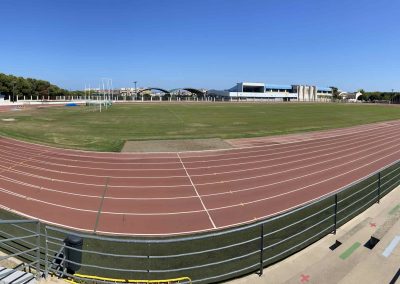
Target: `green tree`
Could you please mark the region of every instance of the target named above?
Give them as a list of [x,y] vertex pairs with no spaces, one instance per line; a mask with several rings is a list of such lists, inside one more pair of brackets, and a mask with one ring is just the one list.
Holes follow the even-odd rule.
[[339,99],[339,91],[337,87],[332,86],[330,87],[332,90],[332,100],[334,100],[334,101],[338,99]]

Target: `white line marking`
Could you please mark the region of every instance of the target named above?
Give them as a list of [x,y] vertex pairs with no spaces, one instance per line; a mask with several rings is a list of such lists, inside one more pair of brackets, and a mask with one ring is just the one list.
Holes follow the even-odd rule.
[[[90,186],[103,187],[103,183],[99,184],[95,184],[78,182],[69,180],[58,179],[54,178],[53,179],[43,176],[28,173],[13,169],[10,171],[26,176],[30,176],[41,179],[73,184],[86,185]],[[285,169],[285,171],[292,171],[301,168],[309,167],[325,163],[364,152],[369,152],[373,149],[377,148],[381,148],[382,145],[391,144],[391,141],[383,144],[375,143],[381,145],[370,148],[365,149],[365,147],[360,151],[351,153],[351,154],[343,156],[339,156],[335,158],[328,160],[323,160],[317,163],[311,164],[296,168]],[[134,185],[112,185],[108,187],[112,188],[161,188],[182,187],[189,186],[186,184],[175,184],[173,185],[144,185],[140,186]],[[271,176],[272,175],[279,174],[282,172],[273,172],[264,175],[252,176],[239,179],[227,180],[221,180],[212,182],[204,183],[197,183],[197,185],[203,185],[224,183],[249,179],[253,179],[263,177]],[[390,136],[390,140],[399,135],[393,135],[395,136]],[[384,141],[388,140],[389,137],[385,137]],[[368,143],[363,145],[375,144],[373,143]],[[218,195],[219,193],[214,194]]]
[[[103,211],[102,214],[119,215],[124,214],[134,216],[155,216],[174,215],[196,213],[205,211],[209,216],[211,218],[208,211],[213,211],[235,207],[246,205],[280,197],[295,192],[300,191],[306,188],[326,182],[332,179],[345,175],[349,173],[365,167],[394,154],[392,153],[379,159],[363,165],[363,166],[354,169],[315,183],[280,194],[269,197],[248,202],[231,205],[222,207],[214,208],[207,210],[200,196],[199,195],[195,196],[199,198],[205,210],[182,211],[180,212],[150,213],[133,213],[117,212],[113,212]],[[48,204],[53,206],[58,207],[79,211],[88,212],[98,212],[93,210],[87,209],[82,209],[53,203],[41,200],[35,198],[31,198],[24,195],[19,194],[0,187],[0,192],[15,196],[23,199],[27,199],[41,203]],[[197,189],[193,186],[197,194]],[[331,193],[328,193],[321,196],[324,196]],[[274,213],[268,216],[278,214]],[[270,185],[265,185],[266,188]],[[316,198],[314,199],[320,198],[320,196]],[[296,205],[295,207],[300,206]],[[308,175],[312,175],[312,173]]]
[[[297,179],[305,177],[328,170],[345,165],[364,158],[372,155],[377,153],[372,151],[372,154],[342,164],[315,172],[312,172],[308,174],[293,178],[279,181],[274,183],[269,183],[254,187],[235,190],[227,192],[223,192],[201,195],[204,197],[210,196],[230,194],[235,192],[239,192],[251,190],[255,190],[261,188],[265,188],[269,186],[278,184]],[[38,188],[47,191],[51,191],[64,194],[71,195],[86,197],[100,198],[99,196],[95,196],[83,194],[66,192],[61,191],[44,187],[34,185],[29,183],[21,182],[12,178],[6,177],[0,175],[0,179],[4,179],[13,183],[24,185],[29,187]],[[192,196],[186,196],[164,197],[143,198],[115,197],[106,197],[106,199],[125,200],[160,200],[181,199],[196,198],[199,196],[196,195]],[[382,145],[393,144],[393,140],[389,140],[391,141],[383,144],[378,143],[379,146],[372,147],[362,150],[358,152],[353,152],[352,154],[335,158],[330,160],[324,160],[320,162],[308,165],[305,165],[300,168],[304,168],[328,162],[350,156],[367,151],[369,152],[376,148],[382,148]],[[271,173],[264,176],[269,176],[279,174],[283,172],[281,171],[279,172]],[[285,172],[293,171],[299,168],[293,168],[291,169],[286,169]],[[133,188],[137,186],[125,186]],[[147,188],[150,186],[143,186],[143,188]],[[25,175],[30,176],[32,175],[21,173]],[[379,151],[380,152],[387,150],[385,149]],[[45,178],[43,179],[50,180],[49,178]],[[169,188],[175,186],[168,186]]]
[[[202,195],[203,197],[221,195],[232,193],[248,191],[256,189],[260,189],[274,185],[281,184],[286,182],[291,181],[310,176],[316,174],[328,171],[329,170],[340,167],[344,165],[348,164],[364,159],[366,156],[365,156],[358,159],[354,160],[328,168],[301,176],[281,181],[278,181],[273,183],[246,188],[236,190],[232,190],[218,193],[204,194]],[[328,179],[328,180],[337,177],[341,176],[345,174],[364,167],[367,165],[371,164],[382,159],[382,158],[373,161],[361,167],[355,168],[342,174]],[[383,158],[391,156],[398,153],[400,151],[396,151],[396,152],[390,154],[383,157]],[[398,146],[396,145],[396,146],[388,148],[390,149],[395,148]],[[379,151],[375,153],[379,153],[384,151]],[[372,155],[367,155],[367,156],[371,156]],[[310,186],[313,185],[312,183]]]
[[[324,154],[319,156],[313,156],[306,158],[279,164],[274,164],[266,166],[256,167],[230,171],[225,171],[213,173],[201,174],[196,174],[190,175],[194,177],[209,176],[214,176],[228,173],[239,172],[245,172],[259,169],[263,169],[281,165],[294,163],[296,162],[303,161],[320,157],[327,156],[358,148],[360,143],[356,140],[355,142],[347,144],[347,146],[352,145],[358,145],[355,147],[347,148],[343,150],[343,146],[332,147],[328,154]],[[258,163],[269,162],[282,159],[287,159],[299,156],[309,155],[313,153],[326,152],[326,148],[327,144],[324,149],[307,152],[294,155],[287,156],[269,159],[259,160],[248,162],[229,164],[225,164],[222,166],[213,166],[205,167],[187,168],[188,170],[192,170],[205,168],[224,167],[243,165]],[[61,171],[55,170],[24,164],[23,166],[30,169],[38,169],[38,170],[56,173],[62,173],[71,176],[77,175],[78,176],[85,176],[99,178],[105,178],[109,175],[99,175],[85,174]],[[186,177],[186,175],[182,176],[168,176],[156,177],[152,176],[142,177],[113,177],[119,179],[136,179],[140,178],[147,179],[162,178],[166,179],[178,177]],[[373,144],[383,140],[385,141],[389,138],[386,136],[378,136],[384,138],[378,139],[369,140],[368,139],[369,143],[363,143],[364,149],[365,146]],[[25,175],[29,173],[23,171],[14,169],[13,172],[18,172]],[[332,152],[332,150],[337,148],[341,149],[340,151]],[[32,175],[38,177],[44,177],[41,175]],[[85,167],[76,167],[80,169],[85,169]],[[121,171],[128,171],[128,169],[121,169]],[[96,168],[88,168],[93,170]],[[117,169],[109,169],[114,171]],[[44,161],[43,164],[47,164]],[[67,165],[61,165],[67,167]],[[183,170],[180,167],[179,170]],[[99,169],[105,171],[105,169]],[[0,168],[4,166],[0,166]]]
[[[236,225],[234,224],[232,225],[220,227],[221,228],[232,226]],[[236,224],[237,225],[245,223],[248,223],[249,221],[245,222],[244,222]],[[206,230],[198,230],[201,231],[208,231]],[[285,209],[285,211],[289,210],[290,209]],[[323,195],[321,196],[323,196],[327,195],[325,194]],[[192,231],[195,232],[199,232],[197,231]],[[379,159],[376,161],[380,160],[382,159]],[[374,163],[372,162],[368,164]],[[296,205],[296,207],[298,206],[300,205]],[[310,201],[305,202],[307,203]],[[386,155],[389,156],[391,155]],[[278,213],[273,213],[276,214]],[[65,227],[67,226],[62,226]],[[191,232],[186,232],[189,233]],[[253,148],[255,148],[254,146]],[[49,223],[51,223],[50,221]],[[183,233],[185,233],[184,231]],[[163,235],[165,235],[164,233]]]
[[[141,153],[139,158],[137,153],[124,153],[102,152],[96,156],[96,152],[81,150],[73,150],[54,147],[52,146],[37,144],[30,142],[23,141],[8,137],[0,136],[0,142],[7,142],[12,145],[16,145],[7,141],[10,140],[17,142],[22,147],[29,150],[32,149],[36,150],[39,147],[47,148],[54,151],[54,154],[58,154],[60,155],[93,158],[118,159],[116,160],[135,159],[153,158],[157,159],[170,158],[173,156],[161,157],[156,157],[155,154],[177,154],[174,152],[163,152]],[[346,127],[341,129],[333,129],[317,131],[309,134],[326,134],[322,132],[326,132],[327,136],[317,137],[319,138],[312,137],[308,140],[296,141],[291,141],[286,143],[282,143],[278,145],[267,145],[239,147],[231,149],[210,150],[194,151],[188,151],[184,153],[198,152],[202,153],[207,152],[222,152],[249,149],[278,146],[289,144],[305,142],[311,140],[317,140],[342,136],[347,135],[352,135],[359,132],[364,132],[382,128],[383,127],[396,127],[398,120],[389,121],[395,124],[389,124],[386,122],[371,123],[362,125]],[[93,155],[82,155],[82,153],[91,154]],[[328,135],[332,133],[333,131],[334,135]],[[201,155],[197,157],[203,157],[203,155]],[[251,139],[257,139],[256,137]],[[230,156],[230,153],[226,154]],[[191,156],[196,157],[198,156]]]
[[383,253],[381,254],[385,257],[388,258],[392,253],[400,242],[400,235],[397,235],[385,249]]
[[[219,210],[227,208],[242,206],[242,204],[246,205],[261,202],[267,200],[276,198],[299,191],[303,190],[303,189],[323,183],[333,179],[337,178],[365,167],[376,162],[385,158],[393,155],[394,154],[391,154],[384,156],[381,158],[373,161],[362,166],[340,174],[320,181],[303,187],[280,194],[269,197],[264,198],[238,204],[227,206],[216,208],[209,209],[210,211]],[[319,198],[328,194],[335,191],[335,190],[332,191],[326,194],[322,195],[317,198]],[[298,206],[300,205],[296,205],[296,207]],[[309,202],[311,201],[306,201]]]
[[[289,172],[301,169],[307,168],[337,160],[341,160],[341,159],[357,155],[358,154],[365,152],[369,152],[373,149],[378,149],[382,148],[379,146],[389,144],[390,145],[395,141],[399,141],[399,138],[392,141],[385,143],[383,143],[378,146],[351,153],[351,154],[343,156],[339,156],[332,159],[324,160],[321,161],[316,163],[305,165],[295,168],[285,169],[284,171],[278,172],[274,172],[266,174],[261,175],[251,176],[235,179],[220,180],[216,181],[201,183],[197,183],[198,186],[219,184],[229,183],[234,182],[248,180],[257,179],[273,175],[281,174],[283,172]],[[364,156],[359,159],[354,160],[350,161],[350,162],[359,160],[366,157],[373,155],[378,152],[374,152],[374,153],[367,155]],[[384,150],[380,151],[379,152],[382,152],[386,150],[385,148]],[[391,147],[387,149],[391,149],[395,147]],[[318,172],[313,172],[316,173]]]
[[[44,165],[57,166],[69,168],[74,168],[82,170],[86,169],[90,170],[117,171],[129,172],[144,171],[143,169],[100,168],[92,167],[77,166],[65,164],[60,164],[41,160],[31,159],[33,161]],[[196,167],[187,167],[188,170],[199,169],[221,168],[232,166],[252,164],[257,163],[271,161],[278,159],[282,159],[282,156],[277,158],[256,160],[246,162],[226,163],[222,165],[212,165]],[[201,161],[187,162],[192,164],[195,163],[213,162],[242,159],[266,157],[272,155],[285,154],[293,152],[298,152],[298,149],[264,154],[260,155],[235,158],[218,159]],[[334,141],[330,143],[325,143],[321,145],[308,147],[303,147],[302,150],[312,149],[315,151],[306,152],[298,154],[286,156],[283,158],[289,158],[324,151],[326,151],[326,147],[332,145],[337,145],[339,141]],[[372,137],[376,139],[383,137],[388,138],[385,135],[393,133],[393,131],[389,132],[385,131],[379,135],[373,134],[364,136],[358,140],[352,139],[341,141],[340,145],[344,143],[347,145],[359,144],[360,141],[363,141],[363,146],[368,137]],[[25,167],[58,173],[65,173],[71,175],[77,175],[99,177],[107,177],[108,175],[104,176],[100,175],[85,174],[55,170],[26,164]],[[164,171],[179,170],[182,168],[170,168],[156,169],[145,169],[145,171]],[[13,163],[14,161],[9,159],[10,156],[21,157],[12,153],[6,152],[7,158],[0,158]],[[162,164],[166,166],[171,163],[154,163],[157,164]],[[314,150],[321,147],[324,149],[319,150]],[[180,176],[168,176],[171,177],[182,177]],[[330,150],[337,148],[333,146]],[[116,177],[122,179],[127,177]],[[155,177],[158,178],[167,178],[165,177]],[[180,162],[171,164],[180,164]],[[227,172],[219,172],[223,174]],[[143,179],[147,177],[139,177]],[[348,141],[353,142],[348,144]],[[213,175],[211,174],[203,174],[206,175]],[[342,146],[337,146],[341,148],[343,148]],[[348,148],[344,149],[348,151]]]
[[187,175],[187,176],[191,183],[204,209],[208,216],[210,221],[214,228],[216,228],[216,226],[213,220],[206,207],[193,182],[189,174],[188,173],[184,164],[182,161],[180,156],[178,152],[177,155],[179,159],[181,162],[182,166],[184,169]]
[[[203,233],[215,231],[215,228],[209,229],[201,229],[197,230],[176,232],[158,233],[149,234],[147,233],[138,233],[124,232],[120,233],[100,230],[97,231],[98,233],[113,236],[166,236],[173,236],[187,234]],[[26,217],[30,219],[38,220],[48,224],[70,229],[75,230],[86,232],[93,232],[93,230],[74,227],[66,225],[59,223],[53,222],[43,219],[41,219],[7,207],[0,204],[0,208],[13,213]],[[319,199],[321,197],[316,197],[316,198],[286,209],[281,211],[270,214],[257,218],[259,220],[278,215],[299,207],[315,200]],[[247,220],[249,221],[240,222],[227,225],[216,228],[218,230],[226,229],[243,225],[248,224],[255,220]],[[321,196],[322,197],[332,193],[328,193]]]

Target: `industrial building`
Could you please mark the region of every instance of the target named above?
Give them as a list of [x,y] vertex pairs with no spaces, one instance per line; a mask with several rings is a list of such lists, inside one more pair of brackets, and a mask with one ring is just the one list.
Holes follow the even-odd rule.
[[218,97],[223,99],[238,100],[255,100],[288,101],[331,101],[332,97],[332,89],[327,87],[320,87],[305,85],[278,85],[249,82],[240,82],[230,89],[224,90],[208,90],[206,95]]

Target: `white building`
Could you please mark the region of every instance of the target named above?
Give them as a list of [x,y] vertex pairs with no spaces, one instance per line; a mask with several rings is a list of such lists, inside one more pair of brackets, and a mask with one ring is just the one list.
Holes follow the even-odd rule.
[[278,85],[250,82],[240,82],[235,86],[227,90],[207,90],[207,96],[215,96],[223,98],[227,98],[233,100],[251,100],[258,99],[278,101],[328,101],[332,99],[332,90],[331,88],[302,85]]

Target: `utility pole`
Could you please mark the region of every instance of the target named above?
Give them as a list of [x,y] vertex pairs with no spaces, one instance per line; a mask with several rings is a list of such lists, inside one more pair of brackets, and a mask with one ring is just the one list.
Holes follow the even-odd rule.
[[395,97],[394,93],[394,89],[392,89],[392,94],[391,103],[395,102],[394,101],[394,97]]
[[135,84],[135,100],[137,100],[137,81],[132,82]]
[[13,99],[12,100],[14,104],[15,101],[15,86],[16,82],[14,80],[13,82],[13,96],[12,94]]
[[239,84],[240,84],[238,81],[237,86],[237,101],[239,101]]

